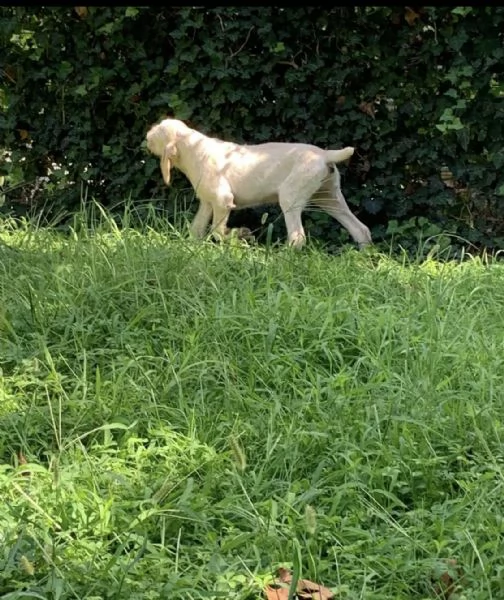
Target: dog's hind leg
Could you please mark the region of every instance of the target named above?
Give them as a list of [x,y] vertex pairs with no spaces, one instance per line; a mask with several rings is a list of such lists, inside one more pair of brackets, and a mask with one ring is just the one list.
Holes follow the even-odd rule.
[[353,214],[348,206],[340,186],[340,176],[338,171],[336,170],[331,177],[320,189],[312,199],[312,203],[316,205],[338,221],[349,233],[354,240],[361,247],[372,243],[371,233],[368,227],[363,223]]

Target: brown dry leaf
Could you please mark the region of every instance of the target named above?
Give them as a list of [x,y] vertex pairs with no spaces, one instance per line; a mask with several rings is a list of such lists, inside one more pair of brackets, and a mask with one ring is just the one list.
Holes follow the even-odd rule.
[[413,183],[409,182],[406,186],[405,191],[405,195],[409,196],[413,194],[415,191],[415,186]]
[[23,129],[18,129],[18,130],[21,140],[24,140],[28,138],[29,136],[29,134],[27,130]]
[[84,6],[75,6],[74,9],[79,18],[83,19],[87,17],[88,13],[88,8]]
[[359,105],[359,109],[364,113],[373,118],[375,118],[375,111],[373,103],[369,102],[361,102]]
[[336,102],[337,105],[341,106],[345,103],[346,97],[342,95],[341,95],[337,97]]
[[16,72],[13,66],[8,65],[4,68],[3,72],[8,79],[13,83],[17,82],[16,81]]
[[[24,465],[28,463],[28,462],[25,456],[22,451],[18,451],[17,456],[19,466],[20,465]],[[30,475],[30,471],[22,471],[21,474],[23,476],[28,476]]]
[[277,576],[280,581],[284,583],[290,584],[292,580],[292,574],[290,570],[286,568],[282,567],[280,567],[277,571]]
[[363,172],[363,173],[367,173],[370,171],[371,165],[370,161],[366,158],[361,164],[359,170]]
[[362,157],[361,161],[358,163],[356,167],[356,171],[362,181],[365,181],[371,168],[371,164],[367,157]]
[[453,174],[451,172],[448,167],[442,167],[440,173],[441,178],[446,186],[450,188],[454,188],[455,186],[455,182]]
[[445,598],[446,600],[450,600],[463,576],[463,572],[456,559],[447,559],[445,562],[446,566],[446,570],[439,575],[438,580],[434,586],[435,593],[441,598]]
[[409,7],[405,7],[405,19],[407,22],[409,26],[413,26],[416,20],[420,18],[420,15],[411,8]]
[[[300,579],[297,583],[296,594],[295,598],[299,600],[332,600],[334,596],[331,590],[320,584],[304,579]],[[265,588],[265,592],[267,600],[288,600],[289,587],[273,587],[283,583],[290,587],[292,580],[292,573],[287,568],[279,568],[277,572],[277,582]]]
[[471,189],[467,187],[456,187],[455,189],[455,193],[465,202],[469,201],[471,197]]
[[289,594],[289,587],[280,588],[276,588],[272,586],[267,586],[264,590],[265,595],[267,600],[288,600]]

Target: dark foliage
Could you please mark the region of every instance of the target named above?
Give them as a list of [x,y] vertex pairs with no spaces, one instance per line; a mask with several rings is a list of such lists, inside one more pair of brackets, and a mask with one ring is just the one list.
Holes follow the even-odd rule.
[[[0,166],[4,181],[5,211],[21,207],[70,211],[78,208],[83,198],[93,197],[109,207],[129,199],[158,202],[187,190],[187,182],[178,176],[171,191],[163,186],[156,160],[146,154],[143,140],[148,127],[164,115],[175,116],[211,135],[253,143],[268,140],[305,141],[328,147],[354,145],[357,150],[348,167],[343,169],[345,194],[359,217],[372,227],[375,240],[394,238],[410,249],[423,237],[449,231],[479,246],[498,248],[504,243],[503,115],[504,7],[409,7],[301,8],[247,7],[243,8],[135,7],[0,7],[0,146],[12,154]],[[333,245],[347,238],[328,216],[309,212],[309,231]]]

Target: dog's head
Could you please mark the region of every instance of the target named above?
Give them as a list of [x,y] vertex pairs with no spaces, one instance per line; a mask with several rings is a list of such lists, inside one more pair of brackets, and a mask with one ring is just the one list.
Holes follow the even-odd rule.
[[177,152],[177,141],[182,137],[188,134],[190,130],[182,121],[168,118],[153,126],[146,135],[147,147],[149,151],[160,158],[160,164],[162,175],[167,186],[170,182],[170,172],[172,163],[176,165]]

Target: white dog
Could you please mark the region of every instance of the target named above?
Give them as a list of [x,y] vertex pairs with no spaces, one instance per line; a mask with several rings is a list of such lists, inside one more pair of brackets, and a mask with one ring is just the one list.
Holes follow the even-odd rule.
[[362,246],[371,242],[370,230],[350,210],[340,189],[340,175],[335,165],[351,157],[355,148],[349,147],[338,150],[324,150],[316,146],[302,143],[266,143],[254,145],[241,145],[209,137],[189,127],[179,120],[168,118],[153,126],[148,132],[146,138],[149,151],[160,158],[160,165],[164,181],[169,186],[171,165],[176,167],[186,175],[200,201],[200,206],[190,228],[192,234],[198,238],[203,237],[211,219],[213,231],[223,237],[228,235],[227,222],[231,210],[273,203],[279,203],[285,219],[289,242],[293,246],[302,247],[306,239],[301,218],[302,212],[309,202],[322,209],[341,223],[348,231],[354,240]]

